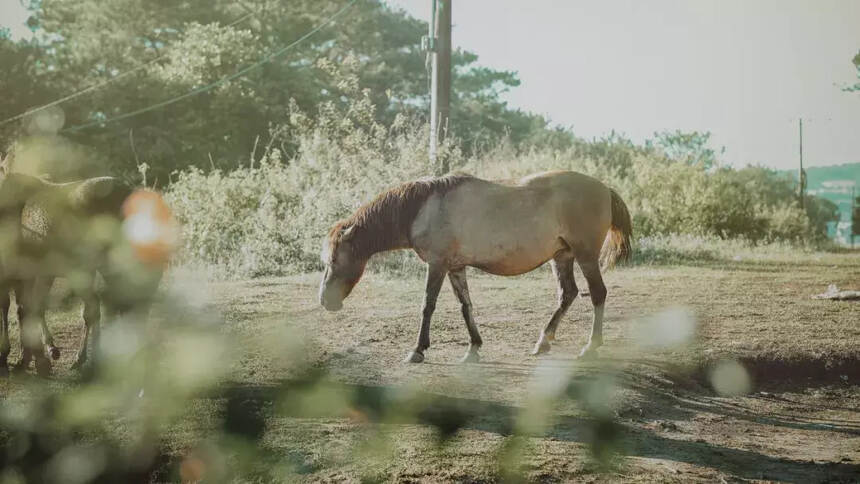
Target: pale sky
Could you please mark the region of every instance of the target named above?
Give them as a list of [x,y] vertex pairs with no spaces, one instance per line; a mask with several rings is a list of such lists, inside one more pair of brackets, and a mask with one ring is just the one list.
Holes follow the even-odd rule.
[[[522,85],[505,95],[512,106],[547,115],[554,123],[572,127],[575,133],[586,138],[607,134],[614,129],[640,142],[659,130],[711,131],[714,148],[726,147],[725,160],[735,165],[760,164],[776,168],[795,168],[798,157],[797,117],[804,117],[804,162],[807,166],[860,162],[860,93],[845,93],[839,87],[858,81],[851,59],[860,49],[860,0],[453,0],[453,43],[478,54],[482,65],[518,72]],[[23,24],[27,17],[17,0],[0,0],[0,25],[11,27],[16,37],[29,32]],[[428,20],[430,0],[386,0],[417,18]]]
[[[713,147],[726,146],[725,159],[735,165],[754,163],[782,169],[796,166],[798,158],[798,116],[804,117],[804,164],[818,165],[860,162],[860,93],[844,93],[839,87],[858,80],[851,60],[860,48],[860,0],[453,0],[453,44],[478,53],[481,65],[518,72],[522,83],[505,97],[514,106],[547,115],[554,123],[572,127],[575,133],[588,138],[603,135],[614,129],[640,141],[660,130],[696,130],[713,132]],[[388,0],[417,18],[429,20],[430,0]]]

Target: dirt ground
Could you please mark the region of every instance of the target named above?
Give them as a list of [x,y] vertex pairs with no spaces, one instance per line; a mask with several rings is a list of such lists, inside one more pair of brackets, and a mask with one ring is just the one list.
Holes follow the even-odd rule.
[[[469,340],[453,292],[443,289],[431,327],[431,346],[424,364],[401,363],[416,339],[423,280],[366,275],[339,313],[324,312],[315,300],[318,275],[199,284],[223,320],[223,331],[238,343],[227,387],[259,395],[294,375],[268,342],[288,340],[282,351],[291,351],[290,341],[311,341],[300,358],[326,366],[331,384],[348,389],[416,389],[473,411],[471,419],[441,446],[430,426],[411,422],[371,424],[353,415],[300,415],[274,411],[267,419],[263,444],[275,455],[288,455],[296,464],[291,478],[307,481],[493,482],[506,477],[509,449],[518,448],[516,472],[529,481],[634,482],[860,482],[860,302],[810,299],[833,283],[844,289],[860,289],[860,253],[847,253],[688,265],[622,268],[608,273],[604,345],[597,360],[582,362],[574,357],[587,339],[592,311],[588,296],[578,298],[559,328],[552,352],[539,358],[528,355],[555,305],[555,284],[547,266],[519,278],[490,277],[470,270],[470,290],[484,344],[479,365],[458,365]],[[595,403],[571,396],[571,388],[599,388],[613,420],[618,456],[601,468],[588,445],[595,439]],[[52,313],[50,323],[64,352],[56,367],[55,382],[71,378],[69,367],[78,336],[76,316],[70,309]],[[751,383],[743,396],[720,396],[712,372],[726,359],[739,363]],[[558,386],[568,389],[552,403],[548,419],[522,436],[515,430],[535,400]],[[175,429],[176,449],[181,449],[196,435],[205,435],[212,402],[201,400],[197,415]],[[363,457],[362,449],[384,447],[385,459]]]

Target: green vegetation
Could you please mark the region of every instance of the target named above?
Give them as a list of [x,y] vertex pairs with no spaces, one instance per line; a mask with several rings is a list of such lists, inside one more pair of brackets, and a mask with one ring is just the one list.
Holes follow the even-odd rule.
[[[251,276],[319,270],[320,240],[334,222],[348,214],[386,188],[433,172],[426,154],[426,127],[416,119],[400,116],[389,127],[373,119],[374,105],[356,86],[355,99],[343,105],[323,103],[314,117],[294,109],[287,124],[275,127],[277,132],[290,132],[297,148],[291,157],[273,145],[263,150],[261,160],[229,171],[192,169],[178,174],[168,189],[168,198],[185,228],[183,262],[216,267],[228,274]],[[792,180],[764,168],[733,169],[702,162],[695,143],[689,152],[676,149],[678,160],[654,145],[638,146],[615,134],[603,140],[587,141],[575,139],[568,148],[523,147],[504,141],[481,153],[465,154],[454,139],[441,148],[453,169],[489,178],[514,178],[545,170],[570,169],[590,174],[618,188],[633,213],[636,234],[648,237],[677,234],[708,239],[738,239],[743,246],[778,242],[805,245],[823,244],[827,221],[835,219],[833,203],[810,196],[805,211],[799,208]],[[401,253],[383,257],[379,266],[398,272],[419,268],[410,255]],[[344,72],[346,85],[357,81],[353,75]]]
[[858,79],[859,82],[851,86],[844,88],[849,91],[860,91],[860,50],[857,54],[852,61],[856,68],[857,69]]
[[[138,0],[48,0],[31,2],[37,37],[33,42],[14,42],[0,36],[0,91],[17,93],[0,99],[0,113],[12,115],[95,84],[112,82],[63,104],[66,128],[104,120],[143,108],[209,84],[231,74],[298,39],[347,3],[340,0],[321,0],[292,2],[203,0],[142,2]],[[295,107],[312,114],[325,102],[340,103],[355,90],[356,84],[344,84],[332,72],[347,63],[374,107],[373,119],[387,126],[398,116],[425,116],[429,100],[423,54],[419,42],[427,26],[374,0],[359,0],[336,24],[323,29],[265,65],[205,93],[137,116],[77,131],[66,131],[62,135],[76,144],[93,148],[86,156],[99,158],[100,166],[66,174],[67,160],[19,157],[21,164],[40,164],[39,170],[70,178],[97,171],[134,176],[140,161],[150,166],[150,180],[165,186],[172,172],[190,167],[232,169],[258,146],[274,146],[289,154],[298,150],[291,133],[275,130]],[[516,143],[556,141],[563,144],[571,135],[551,129],[543,117],[507,108],[499,94],[519,84],[516,74],[481,67],[475,54],[457,49],[453,57],[455,91],[451,106],[464,149],[478,149],[507,135]],[[30,123],[11,123],[0,127],[0,149],[8,149],[14,140],[26,146],[34,141],[28,137],[43,134]]]
[[[809,193],[832,202],[838,206],[841,220],[850,220],[851,198],[851,183],[860,192],[860,162],[846,164],[821,167],[810,167],[805,169],[807,176],[807,189]],[[796,172],[785,172],[787,176],[796,176]]]
[[[577,299],[560,327],[553,353],[538,359],[527,354],[555,305],[555,283],[547,267],[521,278],[499,278],[470,273],[470,289],[485,342],[483,365],[454,365],[468,340],[457,299],[446,289],[439,300],[428,364],[400,364],[415,335],[423,290],[421,281],[368,274],[340,313],[325,313],[313,298],[317,275],[206,283],[199,273],[174,270],[166,286],[166,298],[152,314],[162,330],[149,340],[140,324],[118,321],[104,326],[105,375],[83,384],[71,369],[80,321],[77,305],[61,304],[48,314],[63,351],[55,378],[40,385],[23,375],[0,381],[0,455],[3,479],[56,482],[121,481],[309,482],[330,481],[617,481],[704,482],[767,479],[778,481],[852,481],[860,468],[855,423],[860,416],[858,304],[809,299],[832,283],[844,288],[856,283],[860,265],[856,255],[734,247],[725,255],[707,243],[695,243],[711,256],[685,260],[682,265],[630,267],[608,272],[606,343],[597,362],[572,360],[587,338],[592,306],[586,297]],[[704,369],[728,357],[743,364],[755,384],[752,394],[730,397],[716,393]],[[70,469],[85,475],[71,480]],[[139,384],[149,378],[142,398]]]
[[[633,267],[610,272],[606,353],[598,362],[576,362],[568,351],[585,337],[584,324],[564,324],[557,352],[544,360],[525,356],[552,308],[554,287],[539,273],[505,281],[474,276],[474,298],[491,357],[484,365],[448,367],[465,336],[457,305],[444,297],[434,322],[433,366],[398,366],[413,330],[422,287],[389,275],[416,274],[421,264],[408,251],[380,256],[341,314],[324,314],[313,299],[321,237],[335,221],[392,184],[438,173],[427,157],[426,78],[419,40],[427,27],[377,0],[358,0],[350,13],[270,63],[226,83],[215,83],[299,38],[344,5],[343,0],[214,0],[32,0],[35,40],[15,42],[0,31],[0,93],[0,113],[11,115],[90,86],[111,82],[43,112],[0,126],[0,145],[13,169],[61,181],[111,173],[161,190],[183,226],[183,241],[150,320],[138,314],[107,315],[97,366],[75,374],[69,368],[81,336],[79,311],[67,305],[75,274],[56,289],[48,321],[63,351],[53,380],[37,381],[22,373],[0,381],[0,482],[273,481],[580,480],[608,470],[610,479],[659,474],[654,480],[766,479],[849,478],[857,473],[857,452],[843,436],[857,432],[857,310],[848,303],[826,307],[809,292],[857,281],[858,262],[849,255],[826,252],[825,225],[835,217],[835,204],[812,195],[801,210],[792,176],[757,167],[724,167],[707,133],[663,132],[641,145],[614,133],[587,141],[539,116],[507,107],[501,93],[519,84],[516,74],[481,67],[475,54],[461,50],[454,54],[453,133],[439,149],[452,168],[488,178],[515,178],[542,170],[572,169],[593,175],[617,189],[631,209],[638,238]],[[729,374],[739,368],[742,391],[727,391],[706,373],[728,360]],[[786,395],[775,398],[731,396],[751,389],[751,377]],[[35,274],[58,260],[50,251],[27,261]],[[147,107],[207,86],[207,92],[151,111]],[[811,378],[828,387],[826,396],[804,394]],[[150,241],[153,225],[128,226],[132,234]],[[804,378],[800,388],[787,387],[786,373]],[[212,282],[207,273],[251,281]],[[62,247],[73,252],[87,247],[83,241]],[[13,309],[12,341],[20,336]],[[0,221],[20,225],[17,212]],[[572,317],[587,321],[589,306]]]
[[[13,67],[0,74],[0,85],[6,90],[28,85],[29,92],[0,99],[0,112],[14,113],[85,86],[112,80],[110,84],[18,122],[0,126],[0,133],[18,171],[49,175],[56,180],[111,173],[164,188],[185,227],[183,262],[214,267],[228,275],[252,276],[316,270],[319,239],[333,222],[384,189],[402,181],[435,174],[426,154],[426,76],[419,44],[424,25],[373,0],[360,0],[334,27],[326,28],[274,61],[197,96],[131,117],[54,134],[50,131],[64,121],[67,128],[113,118],[210,84],[248,65],[313,28],[344,4],[336,1],[277,4],[260,0],[243,3],[195,1],[144,7],[135,0],[111,2],[48,0],[33,3],[32,25],[37,28],[37,40],[22,43],[0,38],[0,62]],[[544,118],[508,108],[499,95],[519,83],[514,73],[481,68],[474,53],[456,52],[452,121],[455,134],[441,150],[452,168],[488,178],[515,178],[541,170],[571,169],[589,173],[619,189],[634,213],[637,236],[677,234],[743,240],[750,245],[783,241],[806,245],[822,243],[828,222],[834,218],[834,205],[812,197],[804,212],[795,201],[792,178],[760,168],[731,169],[720,164],[719,154],[708,147],[709,133],[664,132],[640,146],[614,133],[602,139],[583,140],[567,130],[551,127]],[[395,271],[413,266],[409,255],[385,256],[383,265]]]

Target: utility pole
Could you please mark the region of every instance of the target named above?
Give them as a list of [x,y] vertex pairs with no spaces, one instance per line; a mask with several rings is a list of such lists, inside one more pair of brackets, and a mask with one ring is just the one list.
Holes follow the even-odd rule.
[[799,118],[799,153],[800,157],[799,172],[799,198],[800,208],[803,209],[804,207],[804,194],[806,182],[806,178],[805,173],[803,167],[803,127],[802,118]]
[[447,173],[449,169],[448,160],[443,158],[440,165],[437,165],[437,149],[438,143],[444,140],[448,133],[449,124],[451,82],[451,52],[452,0],[431,0],[431,21],[429,25],[429,39],[428,46],[432,59],[431,87],[430,140],[429,152],[431,161],[442,174]]
[[851,199],[851,225],[849,229],[851,246],[852,250],[854,247],[855,234],[860,233],[857,229],[860,228],[860,220],[858,220],[857,213],[858,213],[856,203],[857,198],[855,193],[856,183],[852,186]]

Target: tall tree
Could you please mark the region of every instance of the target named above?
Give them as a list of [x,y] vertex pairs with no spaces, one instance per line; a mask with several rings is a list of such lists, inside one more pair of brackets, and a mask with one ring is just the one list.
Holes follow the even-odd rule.
[[852,61],[856,69],[858,78],[858,82],[852,86],[844,88],[848,91],[860,91],[860,51],[856,54]]
[[[62,134],[80,144],[97,147],[114,172],[136,172],[136,162],[147,162],[162,181],[174,170],[191,165],[228,168],[250,153],[258,135],[265,138],[270,128],[287,119],[291,98],[302,111],[313,113],[323,101],[339,101],[347,91],[328,70],[316,68],[323,61],[339,66],[349,59],[357,59],[358,84],[368,89],[379,121],[390,123],[399,112],[425,117],[428,103],[427,76],[419,41],[427,25],[377,0],[360,0],[338,20],[255,70],[194,96],[114,122],[99,124],[208,86],[295,41],[347,4],[347,0],[304,0],[285,2],[269,0],[184,0],[42,0],[32,2],[34,25],[39,29],[37,52],[41,57],[42,77],[28,76],[44,92],[67,93],[108,81],[107,85],[64,104],[66,127],[88,126]],[[454,98],[451,125],[468,150],[508,136],[515,142],[564,142],[564,133],[551,129],[543,117],[511,109],[500,99],[505,91],[520,84],[515,73],[480,67],[476,55],[459,49],[454,56]],[[22,98],[22,109],[54,98],[41,95]],[[21,70],[30,62],[22,59],[12,62]],[[32,84],[16,79],[14,89]]]

